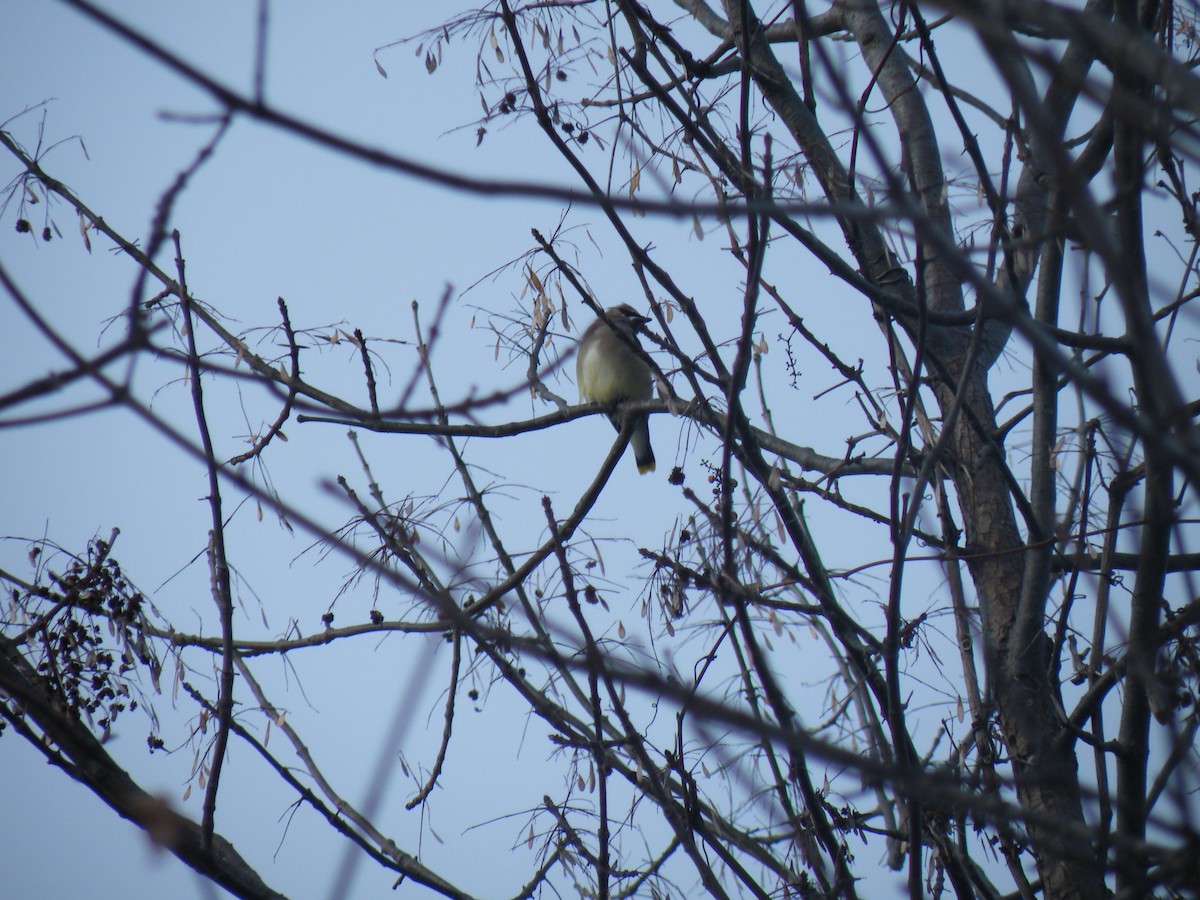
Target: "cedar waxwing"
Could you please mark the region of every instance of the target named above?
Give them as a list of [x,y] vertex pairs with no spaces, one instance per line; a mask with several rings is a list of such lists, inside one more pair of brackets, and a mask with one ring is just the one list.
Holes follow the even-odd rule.
[[[650,366],[629,347],[622,336],[640,348],[637,336],[638,329],[650,321],[626,303],[606,309],[607,322],[599,318],[587,328],[581,338],[577,355],[577,379],[581,400],[611,405],[625,401],[648,399],[652,396],[652,375]],[[648,434],[648,415],[644,413],[634,419],[630,439],[639,473],[654,472],[655,460]],[[619,412],[612,410],[607,415],[616,429],[621,430],[622,418]]]

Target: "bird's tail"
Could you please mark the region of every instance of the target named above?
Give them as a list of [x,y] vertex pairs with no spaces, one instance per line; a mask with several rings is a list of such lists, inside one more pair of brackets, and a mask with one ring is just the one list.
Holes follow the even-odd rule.
[[642,416],[634,422],[630,439],[639,473],[644,474],[655,471],[656,461],[650,442],[648,427],[648,416]]

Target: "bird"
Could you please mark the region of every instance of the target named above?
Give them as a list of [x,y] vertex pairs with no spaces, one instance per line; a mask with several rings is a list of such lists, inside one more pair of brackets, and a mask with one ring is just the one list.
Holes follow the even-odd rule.
[[[598,319],[587,328],[581,337],[576,360],[577,378],[581,401],[612,405],[626,401],[647,399],[651,398],[653,377],[649,364],[636,353],[629,344],[641,347],[637,334],[640,328],[651,321],[628,304],[621,304],[605,310],[606,319]],[[655,458],[651,447],[648,428],[648,413],[639,413],[633,421],[630,439],[639,473],[646,474],[655,470]],[[614,427],[620,432],[623,416],[613,408],[607,414]]]

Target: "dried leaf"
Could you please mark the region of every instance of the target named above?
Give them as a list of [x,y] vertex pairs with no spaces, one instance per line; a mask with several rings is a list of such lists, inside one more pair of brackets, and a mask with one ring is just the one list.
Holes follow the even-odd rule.
[[1061,456],[1062,451],[1067,439],[1066,435],[1063,435],[1058,441],[1052,451],[1050,461],[1053,468],[1057,471],[1061,471],[1063,467]]
[[388,77],[388,73],[376,58],[374,61],[377,71],[380,75],[386,79]]

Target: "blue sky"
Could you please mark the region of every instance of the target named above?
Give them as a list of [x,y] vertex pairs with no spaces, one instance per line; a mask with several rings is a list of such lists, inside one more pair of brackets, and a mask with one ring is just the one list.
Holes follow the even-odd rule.
[[[370,335],[411,337],[411,300],[419,299],[431,314],[448,283],[476,279],[525,247],[530,224],[553,225],[555,210],[506,202],[519,226],[497,228],[494,205],[399,179],[242,121],[182,199],[177,210],[193,291],[245,325],[274,321],[276,296],[287,298],[294,321],[310,325],[350,321]],[[66,139],[43,163],[125,235],[144,237],[157,199],[211,132],[206,126],[165,122],[162,116],[210,114],[213,103],[75,13],[56,4],[12,5],[0,38],[0,83],[6,84],[4,118],[47,101],[6,128],[31,147],[44,109],[46,142]],[[141,586],[167,607],[206,609],[203,566],[187,566],[206,538],[203,473],[128,415],[107,413],[82,423],[0,435],[0,452],[6,459],[0,532],[14,537],[45,534],[73,550],[116,524],[123,529],[115,554]],[[310,3],[280,5],[272,20],[268,89],[273,102],[334,130],[442,165],[467,169],[492,164],[467,133],[438,137],[458,123],[464,105],[446,101],[468,85],[446,69],[431,79],[405,49],[382,56],[392,75],[382,79],[371,60],[374,47],[430,23],[396,15],[396,4],[358,4],[352,16]],[[24,897],[211,896],[199,879],[8,734],[0,743],[0,774],[8,810],[0,840],[6,862],[6,893]],[[74,217],[60,207],[53,215],[65,237],[43,245],[7,229],[0,238],[0,253],[18,280],[85,352],[94,349],[101,324],[127,303],[134,270],[100,239],[85,253]],[[328,890],[341,849],[301,814],[288,823],[287,798],[272,790],[247,754],[234,751],[219,828],[264,869],[267,882],[298,897]],[[122,3],[117,13],[231,85],[246,87],[252,58],[253,7],[239,2],[192,6]],[[265,595],[273,625],[304,615],[312,627],[350,565],[327,565],[316,575],[323,587],[281,611],[278,592],[299,592],[315,582],[309,558],[288,566],[313,539],[288,537],[272,520],[240,517],[254,549],[237,552],[250,617],[257,619],[250,588]],[[320,489],[321,459],[351,465],[343,428],[294,430],[273,477],[301,488],[332,528],[348,515]],[[328,739],[351,727],[359,737],[360,773],[375,765],[374,711],[345,708],[346,681],[305,680],[310,707],[324,716],[313,749],[349,762],[355,752]],[[148,763],[142,722],[130,718],[109,747],[146,785],[198,818],[200,790],[182,802],[191,759],[189,749]],[[7,336],[4,386],[60,363],[4,303],[0,328]],[[150,366],[138,376],[156,410],[186,428],[190,411],[178,374]],[[345,668],[358,676],[405,684],[405,665],[386,649]],[[362,437],[384,484],[422,451],[411,440],[402,460],[385,444]],[[238,451],[239,414],[230,408],[217,431],[231,455]],[[18,569],[23,550],[6,541],[4,563]],[[267,545],[286,572],[263,574]],[[346,367],[348,352],[333,352],[329,372]],[[488,337],[480,332],[471,358],[483,359]],[[254,822],[237,808],[244,803],[256,809]],[[164,719],[179,718],[161,697]],[[314,847],[335,845],[317,860]],[[355,801],[357,784],[342,784]]]
[[[427,323],[444,292],[483,280],[452,309],[434,360],[445,396],[520,383],[525,368],[496,355],[487,315],[519,309],[519,279],[484,277],[528,248],[532,226],[551,234],[561,215],[557,204],[476,198],[387,173],[240,120],[179,200],[172,222],[181,231],[190,289],[241,327],[276,324],[276,297],[286,298],[295,325],[360,327],[369,338],[413,339],[411,302],[419,301]],[[12,7],[0,39],[5,118],[35,107],[4,127],[28,147],[59,142],[42,164],[120,232],[143,241],[158,199],[211,134],[212,101],[76,13],[54,3]],[[565,167],[522,129],[493,128],[479,149],[472,129],[453,130],[479,113],[470,46],[459,45],[432,77],[407,45],[380,52],[387,79],[373,64],[374,49],[435,22],[391,3],[357,4],[350,15],[321,2],[273,6],[266,94],[279,108],[354,139],[457,172],[567,182]],[[6,460],[0,534],[13,538],[45,536],[71,550],[121,527],[114,555],[161,608],[186,627],[210,614],[203,549],[208,527],[203,470],[129,414],[109,412],[37,429],[0,431],[0,453]],[[9,734],[0,743],[0,777],[10,814],[0,826],[8,893],[22,897],[208,895],[209,887]],[[397,700],[413,691],[426,702],[400,752],[418,768],[440,731],[440,683],[412,670],[418,641],[389,640],[364,656],[360,651],[292,657],[293,670],[268,666],[262,676],[285,697],[318,759],[331,760],[347,797],[361,801]],[[120,338],[120,323],[104,326],[127,305],[136,271],[96,234],[87,253],[74,215],[60,205],[50,212],[63,237],[46,244],[7,228],[0,236],[0,258],[63,333],[87,353]],[[288,796],[275,789],[247,751],[232,751],[217,824],[274,887],[299,897],[329,890],[343,847],[305,812],[290,816]],[[293,535],[247,506],[230,524],[243,627],[277,633],[294,617],[310,632],[352,568],[347,559],[315,566],[312,535]],[[539,486],[566,509],[608,450],[613,433],[601,418],[558,429],[550,455],[535,436],[511,439],[484,460],[500,472],[510,529],[525,515],[530,538],[540,534]],[[550,752],[538,727],[497,732],[493,714],[461,714],[452,760],[456,789],[499,811],[562,786],[562,774],[543,765]],[[121,3],[115,13],[226,84],[248,90],[252,68],[254,8],[244,3],[181,5]],[[363,482],[343,427],[292,425],[270,464],[270,476],[331,530],[349,517],[349,508],[325,487],[338,472]],[[474,831],[476,805],[384,817],[436,869],[484,892],[499,872],[464,873],[463,861],[515,843],[520,823],[504,819]],[[108,748],[147,787],[198,819],[201,790],[187,791],[192,749],[146,757],[144,723],[129,715]],[[430,441],[362,434],[361,443],[384,490],[432,495],[452,472]],[[7,303],[0,314],[7,358],[0,389],[63,363]],[[231,456],[274,410],[259,397],[214,390],[209,395],[220,455]],[[143,363],[133,379],[157,414],[191,434],[192,413],[181,371],[170,363]],[[633,274],[601,227],[573,236],[585,257],[608,251],[617,265],[589,265],[588,276],[600,297],[638,290]],[[360,365],[348,345],[306,356],[306,372],[362,401]],[[635,484],[651,536],[669,528],[672,492],[661,478]],[[620,494],[638,478],[629,464],[596,509],[593,535],[622,532]],[[408,382],[412,346],[397,345],[380,387],[384,402]],[[179,746],[188,726],[186,701],[172,706],[169,689],[158,701],[169,746]],[[661,476],[677,454],[678,425],[656,426]],[[0,547],[4,566],[21,572],[25,545],[8,539]],[[366,619],[369,599],[338,605],[339,622]],[[391,880],[367,865],[357,884],[386,890]],[[363,684],[398,686],[355,704]],[[507,417],[549,411],[520,399]],[[413,788],[411,778],[387,800],[398,808]],[[572,226],[596,225],[596,213],[574,213]],[[680,247],[692,241],[690,223],[680,223]],[[554,387],[574,402],[574,386],[565,380]],[[12,160],[2,160],[5,181],[17,172]],[[453,540],[453,515],[439,519]],[[490,764],[471,761],[482,746]],[[71,400],[96,396],[83,388]]]
[[[552,234],[562,215],[561,204],[458,193],[346,158],[254,122],[239,119],[174,209],[192,292],[241,328],[275,325],[282,296],[297,328],[313,329],[304,372],[322,385],[364,403],[360,362],[348,342],[317,349],[339,328],[361,328],[389,362],[380,372],[381,402],[394,401],[414,370],[413,301],[427,326],[444,293],[454,298],[432,357],[444,398],[521,385],[526,365],[500,349],[488,324],[528,308],[519,273],[502,267],[531,247],[530,228]],[[563,792],[564,769],[540,722],[499,689],[462,704],[443,786],[428,808],[406,813],[402,806],[431,759],[440,733],[446,662],[426,638],[393,637],[291,654],[289,665],[261,663],[255,671],[351,802],[379,802],[382,827],[434,869],[483,896],[512,895],[532,868],[523,841],[532,821],[519,810]],[[158,199],[211,135],[212,100],[60,3],[8,3],[0,36],[0,121],[25,146],[57,144],[42,164],[120,232],[144,242]],[[272,5],[266,88],[272,105],[329,130],[454,173],[571,185],[572,174],[531,128],[496,120],[478,148],[471,120],[480,113],[473,43],[455,41],[432,76],[411,44],[398,46],[373,51],[440,21],[452,8],[432,4],[287,2]],[[72,551],[119,526],[115,557],[178,627],[214,632],[203,551],[209,526],[204,469],[128,413],[111,411],[39,428],[0,430],[0,566],[26,572],[24,539],[45,536]],[[13,734],[0,739],[0,787],[10,814],[0,821],[6,892],[23,897],[212,896],[213,889],[45,762]],[[355,572],[349,558],[323,556],[313,534],[291,531],[230,489],[225,497],[238,599],[238,634],[270,637],[289,625],[309,634]],[[61,332],[87,353],[116,341],[137,272],[98,235],[86,251],[75,216],[60,204],[49,212],[63,236],[50,242],[0,229],[0,259]],[[678,418],[657,415],[651,423],[660,472],[642,480],[625,459],[588,522],[586,537],[605,549],[612,631],[638,621],[642,598],[637,546],[659,547],[687,505],[664,477],[678,463],[700,492],[712,445]],[[606,420],[596,417],[502,441],[463,441],[513,546],[529,548],[544,534],[543,492],[563,517],[596,471],[614,436]],[[226,773],[217,826],[279,891],[301,898],[329,893],[345,848],[312,813],[289,811],[290,798],[246,748],[234,746]],[[111,5],[117,15],[233,88],[250,90],[256,4],[130,2]],[[341,473],[365,496],[366,480],[344,426],[291,423],[253,478],[270,481],[331,532],[353,513],[330,484]],[[862,423],[848,394],[825,394],[840,378],[812,354],[801,355],[801,390],[792,392],[780,344],[781,318],[768,314],[761,322],[767,392],[785,432],[834,456]],[[850,362],[868,354],[869,382],[884,385],[881,357],[864,346],[878,335],[861,300],[799,250],[782,244],[770,257],[766,277],[798,295],[805,321]],[[712,222],[701,240],[688,220],[629,219],[725,336],[740,312],[740,272],[722,251],[728,236]],[[128,714],[108,748],[148,788],[198,820],[201,790],[188,790],[193,750],[184,744],[192,712],[165,678],[159,706],[171,755],[146,756],[144,721]],[[389,502],[432,503],[454,471],[432,440],[362,433],[359,443]],[[577,261],[601,303],[645,302],[627,257],[594,209],[575,208],[567,216]],[[8,302],[0,303],[0,393],[63,363]],[[213,385],[208,397],[220,457],[238,454],[277,407],[262,394]],[[890,556],[884,536],[810,501],[825,561],[832,568]],[[142,360],[131,377],[139,397],[165,420],[191,435],[194,421],[182,370],[170,360]],[[434,514],[425,539],[455,559],[485,563],[470,516],[452,505]],[[400,618],[406,599],[360,585],[335,603],[338,624],[365,621],[374,604]],[[821,676],[793,665],[794,691],[810,724],[829,713]],[[905,581],[909,615],[937,604],[940,575],[930,567]],[[932,692],[912,715],[932,735],[956,698]],[[1027,353],[1018,344],[996,370],[996,397],[1024,375]],[[367,862],[356,873],[358,896],[389,895],[392,879]],[[550,412],[519,392],[508,405],[483,414],[489,422]],[[846,590],[870,609],[887,569],[864,571]],[[408,699],[418,711],[391,749],[393,723]],[[390,780],[382,797],[366,797],[381,759]],[[633,162],[617,148],[613,181],[619,187]],[[573,403],[577,394],[569,376],[550,385]],[[953,662],[952,630],[931,648]],[[572,299],[575,334],[588,322],[584,306]],[[0,156],[0,183],[17,174],[15,162]],[[66,401],[92,399],[95,390],[79,387]],[[264,355],[278,338],[257,330]],[[870,488],[844,480],[847,497]],[[44,210],[33,207],[35,236]]]

